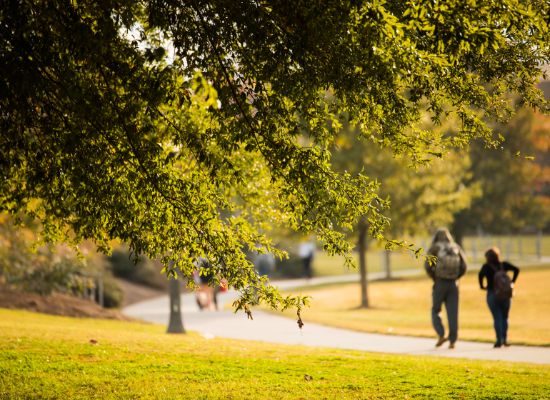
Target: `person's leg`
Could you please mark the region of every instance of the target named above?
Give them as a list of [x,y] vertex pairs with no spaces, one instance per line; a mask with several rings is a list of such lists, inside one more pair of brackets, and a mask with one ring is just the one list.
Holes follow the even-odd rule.
[[445,300],[445,305],[447,314],[449,329],[449,340],[452,346],[456,342],[458,334],[458,318],[459,296],[458,285],[453,281],[451,282],[446,282],[447,286],[448,286],[446,299]]
[[308,256],[306,260],[307,267],[306,268],[306,276],[308,279],[312,278],[312,261],[313,257],[312,256]]
[[197,303],[198,304],[201,311],[207,309],[208,309],[208,301],[209,301],[207,292],[206,292],[204,283],[203,285],[202,283],[196,291],[196,295]]
[[441,281],[437,280],[436,281],[433,286],[432,293],[432,307],[431,312],[432,324],[439,338],[439,339],[436,345],[438,346],[442,344],[445,333],[443,325],[440,317],[441,307],[445,297],[445,291]]
[[505,312],[504,304],[501,300],[496,300],[497,317],[498,337],[497,341],[501,344],[504,342],[504,328],[505,322],[504,318]]
[[304,271],[304,276],[307,278],[311,278],[311,257],[306,257],[302,258],[303,269]]
[[203,309],[203,304],[201,296],[202,294],[200,291],[200,289],[196,289],[195,292],[195,299],[198,307],[201,312]]
[[211,286],[207,286],[208,300],[208,308],[210,311],[215,310],[214,297],[214,290]]
[[502,344],[506,346],[508,346],[507,338],[508,324],[508,318],[511,305],[511,299],[506,299],[501,302],[502,316],[502,331],[501,329],[502,335]]
[[204,283],[202,283],[200,287],[200,289],[202,300],[203,309],[210,310],[214,309],[213,308],[213,293],[212,289],[208,284]]
[[219,309],[218,306],[218,294],[220,290],[219,286],[216,286],[213,290],[213,301],[214,307],[216,311]]
[[493,317],[494,327],[495,332],[496,336],[496,340],[495,347],[500,347],[502,344],[501,327],[502,323],[501,322],[501,318],[502,314],[499,308],[499,306],[494,294],[492,291],[488,291],[487,296],[487,303]]

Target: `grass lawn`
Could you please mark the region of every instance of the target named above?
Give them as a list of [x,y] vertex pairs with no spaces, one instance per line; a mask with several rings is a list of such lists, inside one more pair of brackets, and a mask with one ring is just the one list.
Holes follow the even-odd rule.
[[[431,326],[431,293],[432,281],[425,277],[419,278],[388,281],[378,281],[369,283],[368,291],[371,309],[357,309],[360,302],[360,284],[345,284],[303,288],[292,292],[312,296],[311,307],[303,312],[304,322],[314,322],[361,331],[434,337],[435,334]],[[550,345],[550,267],[543,268],[523,268],[516,284],[510,315],[509,342],[517,344]],[[460,282],[459,339],[494,341],[494,334],[491,316],[485,300],[486,292],[479,289],[477,272],[465,275]],[[442,311],[442,318],[446,320],[445,311]]]
[[0,309],[0,399],[291,399],[448,398],[453,399],[474,398],[541,399],[550,397],[550,367],[525,364],[374,354],[360,352],[265,344],[221,339],[206,339],[196,334],[180,335],[166,335],[162,326],[114,321],[64,318],[19,311]]

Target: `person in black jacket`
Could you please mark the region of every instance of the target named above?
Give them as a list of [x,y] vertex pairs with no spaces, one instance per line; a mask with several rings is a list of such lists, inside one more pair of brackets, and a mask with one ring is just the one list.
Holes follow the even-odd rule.
[[[512,287],[515,282],[519,274],[519,269],[515,266],[505,261],[501,261],[500,256],[500,251],[497,247],[493,247],[485,252],[486,262],[478,273],[480,289],[487,290],[487,303],[493,317],[496,336],[496,341],[493,347],[498,348],[502,346],[509,346],[507,341],[508,321],[508,317],[511,304],[511,298],[503,298],[499,299],[495,294],[494,285],[494,277],[496,272],[500,270],[509,271],[513,271],[512,283]],[[486,280],[486,285],[484,285],[484,277]]]

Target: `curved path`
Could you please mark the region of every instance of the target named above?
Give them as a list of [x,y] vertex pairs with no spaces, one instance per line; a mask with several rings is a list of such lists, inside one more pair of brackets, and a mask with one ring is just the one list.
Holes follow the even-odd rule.
[[[254,311],[252,320],[248,320],[243,312],[236,314],[230,311],[199,312],[193,293],[182,295],[182,304],[184,325],[187,330],[197,331],[207,338],[220,337],[288,344],[349,349],[377,352],[464,358],[545,364],[550,365],[550,347],[514,346],[507,348],[494,349],[490,343],[458,341],[455,349],[448,349],[445,345],[438,349],[434,348],[435,339],[401,336],[363,333],[308,323],[300,330],[293,319],[288,318],[260,311]],[[157,298],[134,304],[123,309],[126,315],[150,322],[168,325],[169,300],[167,295]],[[308,284],[316,284],[332,282],[348,282],[357,281],[357,275],[347,275],[338,277],[312,278]],[[307,285],[308,281],[301,279],[273,283],[281,289],[287,289]],[[224,304],[230,303],[237,295],[233,292],[221,293],[218,300],[222,310]],[[418,274],[418,270],[401,273],[409,275]],[[371,280],[377,277],[370,275]]]

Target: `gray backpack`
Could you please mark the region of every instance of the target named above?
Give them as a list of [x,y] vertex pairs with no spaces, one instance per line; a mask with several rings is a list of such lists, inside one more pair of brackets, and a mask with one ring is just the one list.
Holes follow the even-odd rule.
[[457,279],[460,274],[461,259],[460,250],[455,243],[446,243],[439,246],[439,249],[436,255],[437,256],[437,260],[435,268],[435,277],[443,279]]

